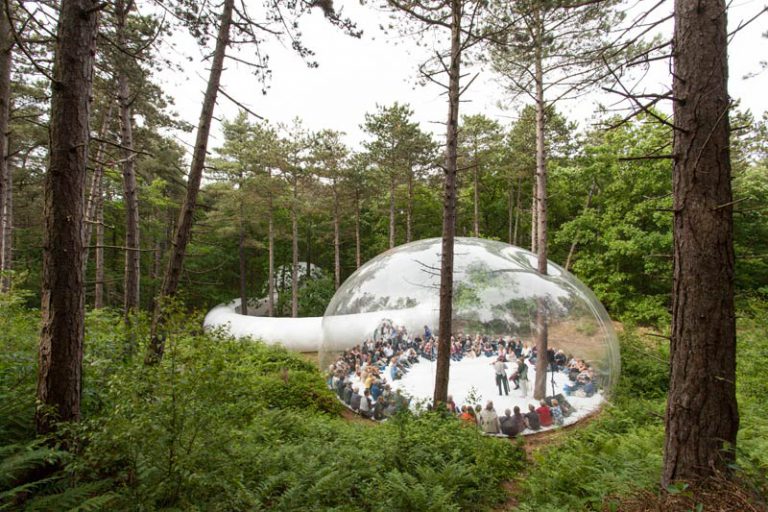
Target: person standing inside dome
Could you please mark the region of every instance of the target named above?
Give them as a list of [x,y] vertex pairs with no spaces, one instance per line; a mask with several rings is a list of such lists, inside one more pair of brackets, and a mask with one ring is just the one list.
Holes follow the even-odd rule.
[[499,391],[499,396],[503,395],[502,394],[502,387],[505,396],[509,396],[509,386],[507,378],[506,371],[508,367],[506,363],[504,362],[502,357],[498,357],[492,365],[494,367],[496,383]]
[[528,371],[528,366],[522,358],[518,360],[518,378],[519,386],[521,390],[522,397],[527,398],[529,386]]

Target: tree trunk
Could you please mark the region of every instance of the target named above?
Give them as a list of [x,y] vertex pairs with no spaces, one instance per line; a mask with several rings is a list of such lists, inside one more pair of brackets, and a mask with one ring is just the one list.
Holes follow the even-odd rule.
[[[139,308],[140,270],[139,212],[138,195],[135,167],[135,159],[136,155],[133,149],[133,139],[130,84],[125,58],[119,66],[117,79],[118,85],[118,96],[120,115],[123,188],[126,213],[125,263],[124,274],[124,313],[127,323],[132,314]],[[131,0],[126,4],[125,0],[116,0],[115,4],[116,30],[117,45],[121,48],[125,47],[125,35],[127,19],[133,4]]]
[[448,72],[449,81],[448,88],[449,107],[447,123],[445,161],[444,205],[442,239],[439,306],[438,349],[433,402],[435,406],[440,403],[446,403],[447,399],[450,368],[450,356],[452,325],[453,270],[456,206],[456,188],[459,101],[460,97],[461,31],[461,1],[452,0],[451,45],[450,62]]
[[[153,254],[152,263],[150,271],[150,280],[151,284],[149,310],[154,310],[155,304],[155,298],[157,287],[156,283],[160,276],[162,265],[162,259],[164,251],[163,240],[159,237],[154,239],[153,246]],[[159,215],[156,211],[154,215],[156,219]]]
[[298,270],[298,217],[297,213],[298,203],[298,178],[294,176],[293,191],[293,199],[291,209],[292,237],[292,245],[291,300],[291,317],[296,318],[298,315],[298,283],[299,279]]
[[105,303],[105,294],[104,287],[105,271],[104,248],[104,199],[103,180],[99,179],[97,183],[95,212],[96,230],[95,267],[94,307],[96,309],[104,308]]
[[51,98],[49,166],[44,185],[44,222],[42,296],[41,306],[43,323],[39,345],[36,424],[38,435],[54,431],[56,421],[76,421],[80,419],[84,325],[84,288],[82,262],[83,252],[82,244],[83,204],[87,164],[89,132],[89,102],[92,86],[98,11],[98,3],[93,0],[62,0],[57,30]]
[[269,183],[268,212],[268,283],[267,290],[268,294],[267,301],[267,317],[274,317],[275,274],[274,263],[274,231],[273,208],[273,204],[271,176],[271,170],[268,170]]
[[356,269],[361,266],[361,244],[360,221],[360,193],[358,189],[355,192],[356,197],[355,198],[355,253]]
[[514,210],[515,202],[514,204],[515,189],[512,178],[510,177],[508,185],[508,242],[511,246],[513,244],[514,234],[514,229],[513,227],[515,218],[514,217]]
[[[7,15],[7,9],[4,1],[0,15],[0,271],[12,271],[12,231],[13,227],[12,206],[12,180],[9,157],[9,119],[11,95],[11,79],[13,39],[10,22]],[[3,276],[0,280],[0,292],[8,291],[11,286],[10,276]]]
[[696,481],[728,470],[733,459],[739,421],[735,392],[736,340],[734,298],[734,263],[731,173],[729,149],[729,114],[726,6],[724,0],[705,0],[698,2],[675,0],[674,66],[674,122],[678,129],[674,130],[674,149],[675,159],[673,176],[674,216],[674,259],[670,383],[666,419],[663,486],[679,480]]
[[[13,270],[13,250],[14,214],[13,175],[9,160],[6,171],[6,185],[4,207],[2,214],[2,223],[4,227],[2,235],[2,270],[9,272]],[[0,291],[9,291],[12,285],[12,280],[10,275],[5,275],[0,284]],[[9,147],[9,137],[6,137],[6,147]],[[23,167],[26,167],[26,156],[25,163]]]
[[389,249],[393,248],[395,245],[395,199],[396,181],[393,173],[390,178],[390,189],[389,194],[390,198],[389,219]]
[[[572,261],[578,242],[578,236],[575,236],[571,244],[566,260],[564,267],[565,271],[569,271]],[[585,204],[582,216],[583,214],[585,216],[591,205],[591,201],[596,187],[596,182],[593,180],[592,184],[589,191]]]
[[239,268],[239,278],[241,306],[240,312],[243,316],[248,314],[247,283],[247,264],[245,250],[246,233],[245,232],[244,205],[243,176],[241,172],[240,177],[239,203],[239,235],[238,246]]
[[[103,180],[105,143],[101,142],[98,146],[96,154],[94,171],[92,177],[86,205],[85,220],[83,227],[83,245],[84,249],[83,258],[83,272],[86,273],[89,256],[89,247],[91,244],[91,237],[94,223],[96,222],[96,212],[100,201],[103,205],[103,198],[98,194],[103,194]],[[108,128],[111,123],[114,103],[110,100],[106,111],[101,120],[101,125],[99,129],[99,137],[102,141],[106,139]]]
[[532,189],[531,221],[531,252],[537,253],[537,242],[538,238],[537,229],[537,212],[538,208],[537,199],[537,180],[534,175],[534,179]]
[[479,229],[479,182],[480,164],[478,160],[477,148],[477,144],[475,140],[474,155],[473,178],[473,229],[475,237],[479,237],[480,230]]
[[511,243],[516,246],[518,245],[518,236],[520,220],[521,212],[521,202],[522,180],[518,175],[517,180],[516,194],[515,201],[515,214],[512,241]]
[[340,221],[339,200],[335,182],[333,185],[334,207],[334,281],[335,289],[338,289],[340,285],[341,270],[340,253]]
[[153,314],[150,345],[146,359],[147,364],[159,362],[164,352],[164,340],[165,336],[163,332],[165,320],[163,312],[164,301],[176,293],[180,278],[187,245],[189,241],[196,203],[206,159],[209,133],[223,68],[226,49],[229,42],[229,31],[232,19],[234,0],[224,0],[218,33],[208,82],[199,120],[198,129],[187,186],[187,192],[180,211],[171,252],[160,295]]
[[414,180],[413,171],[411,167],[408,176],[408,192],[406,216],[406,243],[412,242],[413,207],[414,195]]
[[312,220],[311,215],[308,215],[307,229],[306,248],[306,256],[305,261],[306,265],[305,270],[305,276],[308,280],[311,276],[312,249]]
[[[538,259],[537,264],[540,275],[546,275],[548,262],[547,206],[547,167],[544,136],[545,108],[543,86],[542,54],[541,45],[543,33],[539,11],[537,14],[537,39],[535,53],[536,111],[536,206],[536,246]],[[537,301],[537,350],[536,375],[534,387],[534,398],[539,399],[546,397],[546,384],[548,364],[547,352],[548,348],[548,310],[545,300],[542,298]]]

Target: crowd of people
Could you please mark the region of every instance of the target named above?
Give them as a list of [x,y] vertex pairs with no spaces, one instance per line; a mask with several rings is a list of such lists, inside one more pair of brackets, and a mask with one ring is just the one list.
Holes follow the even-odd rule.
[[[437,339],[426,325],[423,334],[412,335],[402,326],[398,326],[388,320],[383,320],[372,337],[342,353],[328,368],[327,384],[347,406],[364,417],[379,420],[387,419],[401,409],[410,407],[411,398],[397,389],[393,390],[391,384],[400,379],[421,359],[435,361],[437,354]],[[526,398],[529,390],[528,368],[535,365],[539,355],[535,346],[524,343],[519,337],[507,336],[490,337],[478,334],[473,337],[459,333],[451,337],[451,359],[455,361],[481,357],[490,358],[499,395],[509,395],[511,382]],[[448,410],[464,421],[473,422],[489,434],[516,435],[526,429],[535,430],[553,425],[559,425],[572,410],[553,400],[549,403],[542,401],[538,408],[531,403],[526,413],[521,413],[517,406],[514,411],[506,410],[503,417],[496,414],[490,401],[484,410],[480,405],[463,405],[460,410],[449,398]],[[545,355],[550,371],[567,373],[569,383],[563,386],[563,394],[583,397],[592,396],[597,390],[593,368],[583,360],[567,356],[564,351],[550,347]]]
[[479,405],[474,406],[462,406],[459,419],[471,425],[477,425],[485,434],[513,437],[527,430],[533,432],[552,426],[563,426],[565,416],[570,415],[570,408],[560,404],[557,399],[552,398],[548,404],[546,400],[541,400],[538,408],[533,404],[528,404],[528,411],[523,414],[519,406],[514,406],[513,410],[506,409],[503,416],[498,415],[491,400],[487,402],[484,409]]

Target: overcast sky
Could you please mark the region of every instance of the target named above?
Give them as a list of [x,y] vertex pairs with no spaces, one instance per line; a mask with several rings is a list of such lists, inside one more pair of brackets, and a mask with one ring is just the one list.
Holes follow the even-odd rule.
[[[267,95],[261,95],[262,86],[245,66],[228,60],[221,87],[231,96],[274,123],[289,123],[298,116],[306,127],[315,130],[329,128],[345,132],[347,143],[357,147],[364,136],[359,127],[366,113],[374,112],[377,104],[389,105],[396,101],[410,104],[423,128],[440,136],[447,113],[446,98],[436,85],[417,86],[417,67],[424,57],[424,49],[416,47],[410,39],[394,34],[385,35],[378,26],[388,22],[387,15],[369,6],[361,6],[359,0],[335,1],[335,5],[343,7],[345,15],[355,20],[365,34],[358,40],[345,35],[326,21],[319,12],[305,18],[302,24],[305,45],[315,51],[319,68],[311,69],[290,49],[277,44],[268,45],[272,74]],[[763,17],[735,35],[729,48],[730,76],[729,93],[759,118],[768,108],[768,70],[747,81],[743,76],[760,70],[760,61],[768,61],[768,40],[760,35],[768,29],[768,15]],[[203,53],[189,37],[180,32],[174,36],[175,49],[167,52],[183,65],[184,72],[168,70],[161,75],[167,92],[175,99],[176,109],[184,120],[196,125],[208,72],[200,57]],[[483,113],[507,126],[514,118],[519,104],[500,107],[499,103],[505,101],[504,92],[490,71],[478,70],[481,74],[466,93],[460,114]],[[590,98],[561,105],[560,110],[583,126],[588,123],[597,102],[610,105],[619,99],[612,96],[594,94]],[[764,4],[764,0],[734,0],[729,15],[729,23],[734,29],[741,20],[751,18]],[[660,68],[645,77],[643,85],[649,90],[664,91],[669,85],[667,73]],[[234,118],[239,107],[220,95],[215,117]],[[213,149],[221,144],[220,131],[215,127],[210,145]],[[193,141],[194,134],[181,136],[188,142]],[[644,3],[652,4],[651,0],[640,0],[641,8]]]

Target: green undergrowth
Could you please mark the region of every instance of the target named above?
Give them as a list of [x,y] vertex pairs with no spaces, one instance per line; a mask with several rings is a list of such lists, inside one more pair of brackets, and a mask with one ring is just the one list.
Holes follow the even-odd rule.
[[[76,425],[62,425],[60,439],[36,439],[33,428],[39,312],[26,308],[23,297],[0,295],[0,510],[176,510],[225,511],[248,510],[429,511],[482,510],[502,506],[507,497],[501,483],[515,479],[519,511],[614,510],[624,498],[643,490],[657,491],[662,461],[663,417],[667,390],[668,346],[663,338],[643,336],[628,328],[622,335],[622,376],[604,413],[577,428],[564,430],[526,462],[518,445],[482,435],[451,418],[432,413],[417,417],[407,414],[375,426],[342,420],[339,405],[313,365],[284,349],[201,331],[198,315],[174,314],[162,364],[146,368],[140,348],[147,345],[147,318],[139,318],[129,330],[119,315],[106,309],[87,314],[83,388],[83,421]],[[768,305],[752,301],[743,305],[739,322],[738,393],[741,418],[736,467],[741,481],[765,497],[768,468],[768,419],[763,406],[768,390],[763,368],[768,357]],[[60,449],[60,440],[68,440],[70,451]]]
[[[642,490],[657,492],[661,474],[664,437],[664,414],[668,385],[668,344],[660,338],[640,336],[636,331],[628,330],[621,334],[622,375],[610,403],[598,417],[584,426],[565,433],[535,453],[533,463],[528,465],[519,479],[519,511],[619,510],[621,499]],[[764,378],[765,364],[768,359],[768,308],[765,303],[755,302],[746,306],[739,321],[738,344],[737,391],[741,420],[735,469],[744,485],[762,496],[768,496],[768,416],[763,405],[768,393],[768,379]]]
[[76,425],[60,425],[61,439],[68,439],[69,452],[61,449],[57,439],[38,439],[32,434],[39,312],[26,310],[19,300],[5,301],[0,322],[0,408],[0,510],[335,510],[440,511],[484,509],[506,499],[500,484],[521,468],[523,451],[514,444],[486,437],[454,420],[435,414],[403,415],[377,427],[347,422],[340,417],[340,406],[313,365],[284,349],[200,331],[200,318],[178,314],[172,320],[163,363],[147,368],[137,347],[146,343],[146,319],[138,319],[129,333],[120,317],[111,311],[91,312],[87,317],[83,388],[83,421]]

